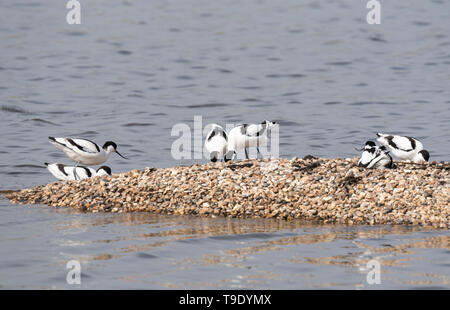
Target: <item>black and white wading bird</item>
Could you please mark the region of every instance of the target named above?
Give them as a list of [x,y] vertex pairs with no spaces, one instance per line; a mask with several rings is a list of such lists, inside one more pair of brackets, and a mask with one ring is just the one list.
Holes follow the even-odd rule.
[[381,146],[376,149],[375,157],[368,163],[369,164],[365,167],[369,169],[374,168],[395,168],[392,157],[390,156],[389,152],[385,146]]
[[228,147],[227,158],[231,154],[235,155],[241,149],[245,150],[246,159],[249,159],[248,152],[248,148],[252,147],[256,147],[257,151],[257,154],[259,154],[263,157],[259,150],[259,146],[267,145],[268,135],[272,128],[276,126],[276,122],[272,122],[265,119],[261,124],[245,124],[235,127],[229,132],[228,137]]
[[411,160],[417,163],[423,161],[428,161],[430,157],[429,151],[423,149],[422,143],[415,138],[407,136],[392,135],[377,133],[377,141],[381,144],[385,146],[396,158],[403,160]]
[[391,168],[389,169],[396,168],[396,167],[391,156],[390,157],[389,150],[384,146],[380,146],[377,150],[375,156],[375,157],[367,166],[367,168]]
[[111,169],[107,166],[102,166],[96,170],[88,167],[80,166],[77,167],[64,165],[59,163],[54,163],[50,164],[45,162],[46,167],[54,177],[60,180],[77,180],[75,176],[75,171],[78,179],[79,180],[99,176],[111,176]]
[[379,146],[381,147],[376,146],[375,142],[371,141],[367,141],[363,149],[359,149],[363,152],[359,161],[358,162],[358,167],[364,167],[369,169],[374,168],[395,168],[392,158],[389,153],[385,146]]
[[57,148],[63,151],[69,158],[73,160],[76,164],[73,170],[74,172],[75,179],[77,179],[77,173],[75,168],[80,164],[88,166],[104,164],[102,163],[106,162],[110,154],[114,152],[123,158],[127,159],[118,152],[116,143],[111,141],[107,141],[101,148],[95,143],[91,141],[86,139],[74,138],[59,138],[49,137],[50,142]]
[[228,161],[232,158],[228,158],[225,156],[227,151],[228,139],[227,134],[221,126],[217,124],[213,124],[211,129],[206,138],[205,145],[206,150],[209,152],[210,159],[213,163],[223,158],[224,161]]
[[375,154],[377,150],[377,147],[374,141],[367,141],[365,144],[364,148],[360,149],[356,149],[359,151],[363,151],[360,158],[358,162],[358,166],[362,167],[366,167],[375,157]]

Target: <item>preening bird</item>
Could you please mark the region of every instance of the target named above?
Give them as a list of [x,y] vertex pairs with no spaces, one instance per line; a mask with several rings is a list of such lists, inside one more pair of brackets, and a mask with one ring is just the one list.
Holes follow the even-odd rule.
[[368,164],[365,168],[393,168],[395,167],[393,161],[393,160],[385,146],[380,146],[376,151],[375,156]]
[[365,167],[375,158],[376,154],[377,148],[376,144],[372,141],[367,141],[365,144],[364,148],[360,149],[360,151],[363,151],[360,158],[358,162],[358,166],[363,167]]
[[389,153],[389,152],[385,146],[378,146],[372,141],[367,141],[363,149],[362,148],[363,152],[358,163],[358,167],[373,168],[394,168],[393,160]]

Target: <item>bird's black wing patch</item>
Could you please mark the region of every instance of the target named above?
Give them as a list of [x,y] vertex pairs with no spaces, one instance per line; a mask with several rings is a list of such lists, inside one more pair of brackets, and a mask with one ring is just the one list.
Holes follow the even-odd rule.
[[222,130],[222,135],[226,141],[228,140],[227,135],[224,130],[223,132]]
[[209,141],[215,136],[216,132],[214,129],[207,138],[207,141]]
[[411,148],[414,149],[416,148],[416,142],[415,138],[411,137],[407,137],[411,144]]
[[67,145],[58,141],[53,137],[49,137],[50,140],[65,147],[69,147]]
[[59,170],[66,176],[67,176],[69,175],[65,172],[64,168],[66,167],[62,164],[58,164],[60,163],[56,164]]
[[222,135],[225,139],[226,140],[227,140],[227,136],[224,130],[223,130],[219,128],[215,128],[207,138],[208,142],[209,141],[217,134]]
[[67,138],[67,141],[73,146],[77,147],[79,150],[84,151],[85,151],[83,147],[76,143],[70,138]]
[[82,166],[83,167],[79,167],[85,170],[89,178],[93,175],[92,174],[89,168]]
[[395,137],[391,136],[388,136],[386,137],[385,137],[388,142],[388,144],[394,148],[398,149],[397,145],[395,145],[397,144],[393,142],[393,138]]
[[[82,146],[73,141],[73,139],[69,138],[67,138],[67,141],[72,145],[76,147],[80,150],[84,152],[93,153],[93,152],[87,150]],[[92,141],[87,139],[83,139],[93,144],[98,152],[100,152],[100,149],[98,145]]]
[[396,149],[397,149],[401,151],[408,152],[412,151],[415,147],[416,145],[416,143],[414,139],[415,138],[407,137],[411,143],[412,148],[410,149],[405,149],[399,148],[395,142],[393,140],[394,137],[392,136],[387,136],[386,139],[387,140],[389,145]]
[[96,147],[97,152],[100,152],[100,147],[94,142],[88,139],[83,139],[90,142]]

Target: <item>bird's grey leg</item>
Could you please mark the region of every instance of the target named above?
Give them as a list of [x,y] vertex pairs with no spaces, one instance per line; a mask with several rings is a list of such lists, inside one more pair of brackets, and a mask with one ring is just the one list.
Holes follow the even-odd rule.
[[245,150],[246,159],[249,159],[247,148],[243,149]]
[[257,147],[257,154],[260,154],[261,158],[264,158],[262,154],[259,149],[259,147]]
[[78,178],[78,176],[76,172],[76,169],[79,163],[79,161],[78,161],[75,166],[73,170],[75,180],[79,179]]

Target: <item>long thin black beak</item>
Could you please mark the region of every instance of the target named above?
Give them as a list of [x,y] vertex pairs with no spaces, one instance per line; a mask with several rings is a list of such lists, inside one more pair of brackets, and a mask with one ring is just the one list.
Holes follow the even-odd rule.
[[127,158],[122,155],[116,150],[115,152],[121,157],[128,160],[128,158]]
[[359,149],[355,148],[355,150],[359,151],[363,151],[364,149],[365,148]]

